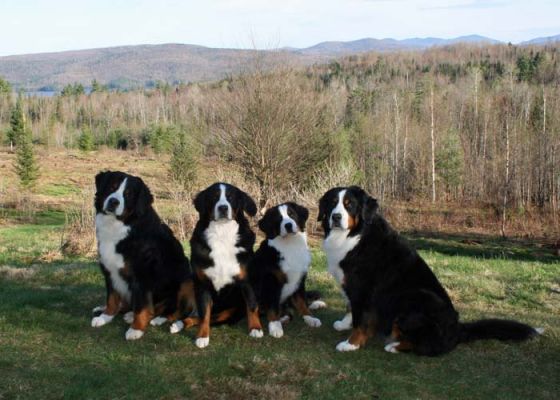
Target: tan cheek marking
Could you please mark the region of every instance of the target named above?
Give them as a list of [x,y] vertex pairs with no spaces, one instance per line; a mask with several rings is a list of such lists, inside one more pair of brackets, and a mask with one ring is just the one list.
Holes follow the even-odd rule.
[[359,218],[356,214],[356,216],[353,216],[349,214],[348,217],[348,226],[350,230],[354,229],[358,224],[359,222]]

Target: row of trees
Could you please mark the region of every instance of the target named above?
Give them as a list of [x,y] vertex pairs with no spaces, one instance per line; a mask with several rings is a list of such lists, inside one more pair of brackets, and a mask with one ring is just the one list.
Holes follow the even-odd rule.
[[[162,88],[124,93],[97,90],[90,94],[80,93],[50,98],[25,98],[22,105],[36,142],[47,147],[79,147],[86,150],[105,145],[137,152],[150,146],[156,153],[181,153],[191,167],[202,161],[225,162],[238,168],[261,188],[260,199],[263,206],[280,193],[307,187],[323,171],[354,171],[349,180],[362,185],[381,198],[472,201],[490,204],[502,213],[507,207],[521,210],[531,207],[558,211],[560,186],[558,152],[560,141],[560,70],[558,47],[532,48],[499,45],[486,47],[455,46],[418,52],[354,56],[326,65],[318,65],[303,69],[284,66],[272,71],[260,68],[260,59],[247,74],[212,83],[183,85],[171,90]],[[6,132],[14,102],[0,95],[0,132]]]

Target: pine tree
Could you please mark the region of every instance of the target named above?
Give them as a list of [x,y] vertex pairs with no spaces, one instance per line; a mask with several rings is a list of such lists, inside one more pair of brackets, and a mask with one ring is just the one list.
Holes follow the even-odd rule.
[[34,153],[31,133],[30,129],[26,129],[24,124],[24,131],[17,138],[16,146],[17,146],[14,169],[20,180],[21,185],[25,188],[29,188],[33,186],[39,175],[39,168]]
[[12,88],[9,82],[0,77],[0,94],[9,94],[12,92]]
[[17,98],[16,104],[14,108],[11,113],[10,122],[10,128],[7,135],[10,144],[10,148],[13,152],[13,146],[18,140],[19,136],[23,135],[25,128],[24,126],[25,124],[23,109],[23,98],[21,94]]
[[186,135],[183,131],[178,134],[177,142],[174,147],[173,147],[169,170],[169,175],[172,180],[180,184],[186,191],[195,182],[197,175],[197,155],[195,147],[188,140]]

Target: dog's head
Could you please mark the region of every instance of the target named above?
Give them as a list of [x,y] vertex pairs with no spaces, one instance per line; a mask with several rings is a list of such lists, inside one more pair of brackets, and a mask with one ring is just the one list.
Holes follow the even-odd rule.
[[256,205],[252,198],[246,193],[231,184],[223,183],[215,183],[197,194],[194,200],[194,205],[201,218],[207,218],[214,221],[225,220],[234,220],[243,215],[243,211],[252,216],[256,215],[257,210]]
[[147,212],[153,202],[153,197],[149,189],[142,179],[119,171],[105,171],[97,174],[95,178],[96,189],[95,200],[95,204],[96,212],[110,215],[114,215],[117,219],[124,220],[133,215],[140,216]]
[[372,197],[361,188],[356,186],[340,187],[334,188],[326,192],[319,201],[319,210],[318,221],[322,222],[322,225],[326,235],[329,231],[334,229],[347,230],[351,231],[357,229],[364,224],[369,224],[373,219],[378,209],[378,205],[377,200]]
[[259,227],[266,235],[267,239],[273,239],[279,236],[283,237],[305,231],[305,225],[309,215],[308,210],[304,207],[292,202],[287,202],[268,209],[263,217],[259,222]]

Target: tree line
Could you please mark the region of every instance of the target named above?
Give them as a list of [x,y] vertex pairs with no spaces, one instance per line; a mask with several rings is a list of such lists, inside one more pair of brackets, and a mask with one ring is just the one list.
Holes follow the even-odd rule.
[[[35,144],[48,148],[63,147],[90,150],[104,146],[130,151],[152,150],[157,154],[175,153],[175,164],[181,166],[181,158],[188,159],[186,170],[207,161],[235,166],[260,188],[260,201],[263,206],[283,193],[304,189],[327,171],[361,185],[382,199],[472,202],[486,204],[505,214],[506,208],[519,213],[530,207],[558,213],[560,185],[558,151],[560,140],[560,80],[559,47],[476,46],[458,45],[417,52],[375,53],[348,57],[326,64],[298,68],[282,65],[274,69],[262,68],[260,59],[243,74],[217,82],[180,85],[159,85],[155,88],[122,93],[109,91],[96,82],[96,89],[86,94],[81,85],[71,85],[60,95],[52,97],[21,97],[20,103]],[[0,138],[8,145],[10,138],[10,119],[16,103],[15,97],[5,90],[0,97]]]

